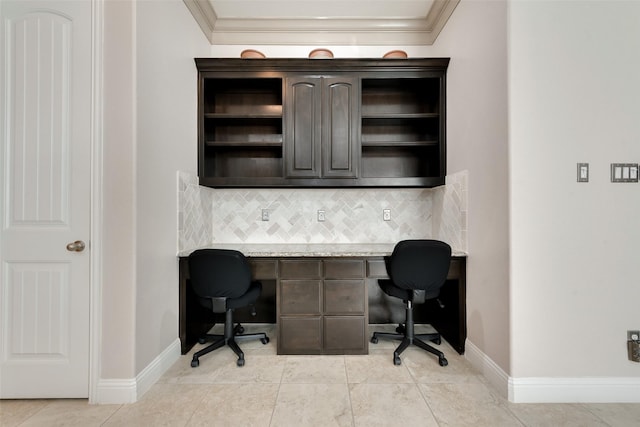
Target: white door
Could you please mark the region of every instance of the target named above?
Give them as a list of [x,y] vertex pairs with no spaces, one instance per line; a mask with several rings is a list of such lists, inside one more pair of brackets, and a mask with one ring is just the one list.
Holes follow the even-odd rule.
[[0,43],[0,138],[2,142],[0,190],[1,233],[0,256],[0,398],[89,397],[90,216],[91,114],[91,0],[49,1],[0,0],[1,27]]

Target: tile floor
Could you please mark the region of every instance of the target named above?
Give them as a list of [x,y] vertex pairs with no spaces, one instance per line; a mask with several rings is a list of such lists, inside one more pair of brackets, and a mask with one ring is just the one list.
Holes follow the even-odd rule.
[[446,354],[450,365],[440,368],[436,358],[412,346],[403,353],[401,366],[392,365],[392,352],[397,342],[380,340],[378,344],[370,344],[369,355],[357,356],[277,356],[274,325],[245,325],[248,332],[267,329],[272,342],[264,346],[258,341],[239,343],[245,352],[246,366],[236,367],[235,356],[229,348],[221,349],[201,358],[199,368],[190,368],[190,355],[182,356],[137,403],[120,405],[88,405],[86,400],[0,400],[0,426],[82,426],[322,426],[492,426],[612,426],[621,427],[640,426],[640,404],[513,404],[498,396],[466,360],[445,343],[440,346]]

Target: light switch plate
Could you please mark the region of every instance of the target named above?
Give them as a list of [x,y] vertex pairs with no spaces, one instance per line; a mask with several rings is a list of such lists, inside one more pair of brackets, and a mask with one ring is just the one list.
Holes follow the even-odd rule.
[[638,163],[611,163],[611,182],[627,182],[638,183]]
[[577,163],[577,182],[588,182],[589,180],[589,164],[587,163]]

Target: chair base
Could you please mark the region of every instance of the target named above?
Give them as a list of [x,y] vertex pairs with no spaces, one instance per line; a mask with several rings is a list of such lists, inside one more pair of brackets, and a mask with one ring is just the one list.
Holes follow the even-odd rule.
[[[397,340],[401,340],[401,342],[394,352],[394,365],[400,365],[401,363],[400,354],[412,344],[428,352],[438,356],[440,366],[447,366],[448,362],[443,353],[428,344],[424,341],[431,341],[438,345],[441,343],[440,333],[422,334],[417,334],[410,338],[404,333],[400,333],[396,334],[392,333],[374,332],[370,342],[376,344],[379,338]],[[403,329],[405,328],[399,325],[398,329]]]
[[237,364],[238,368],[245,365],[244,353],[235,341],[239,341],[253,339],[260,339],[262,343],[266,345],[269,341],[269,337],[265,333],[243,334],[244,330],[241,324],[233,325],[231,310],[226,311],[225,335],[213,334],[206,334],[198,340],[202,344],[209,341],[213,341],[213,343],[195,353],[194,354],[191,363],[192,368],[199,366],[199,358],[226,345],[230,347],[238,357]]
[[401,342],[394,352],[394,358],[393,360],[395,365],[401,365],[400,355],[408,346],[413,344],[422,349],[437,356],[440,366],[447,366],[448,362],[444,355],[444,353],[428,345],[425,341],[431,341],[438,345],[441,343],[441,338],[439,333],[418,334],[414,334],[413,307],[413,301],[405,301],[406,305],[405,309],[406,315],[406,321],[404,325],[400,324],[396,329],[397,333],[374,332],[370,342],[376,344],[379,338],[401,340]]

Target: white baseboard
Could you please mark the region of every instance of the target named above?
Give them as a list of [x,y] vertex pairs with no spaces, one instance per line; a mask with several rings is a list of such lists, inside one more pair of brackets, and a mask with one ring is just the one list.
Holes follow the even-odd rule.
[[116,404],[133,403],[137,401],[136,392],[136,379],[100,379],[98,382],[96,400],[91,403],[100,404]]
[[134,403],[156,383],[160,378],[178,359],[181,353],[180,339],[177,339],[170,345],[133,379],[100,379],[97,388],[97,398],[95,403],[100,404],[117,404]]
[[487,380],[502,396],[515,403],[640,403],[640,377],[599,377],[595,378],[587,377],[566,378],[556,377],[515,378],[509,377],[497,364],[467,339],[465,356],[474,367],[484,375]]
[[471,342],[467,339],[465,346],[465,356],[470,363],[480,372],[502,397],[507,398],[509,395],[509,377],[505,371],[501,368],[490,358]]
[[509,382],[509,400],[516,403],[640,403],[640,378],[616,377],[603,377],[591,378],[587,377],[569,378],[542,378],[511,378]]

